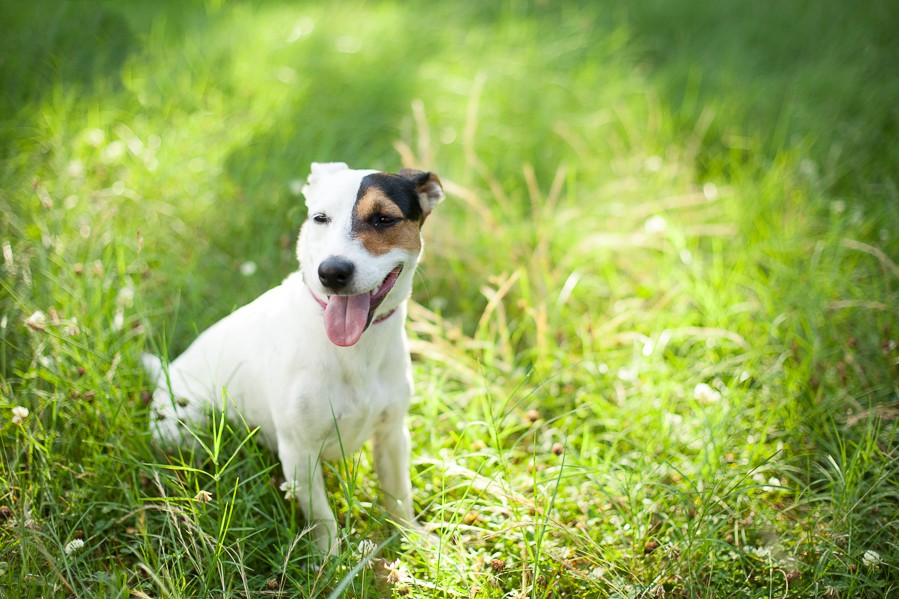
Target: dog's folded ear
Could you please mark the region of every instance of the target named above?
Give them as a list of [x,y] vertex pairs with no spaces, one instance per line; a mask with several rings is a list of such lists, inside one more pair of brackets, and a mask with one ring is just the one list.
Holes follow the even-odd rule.
[[431,172],[425,172],[412,169],[404,168],[398,171],[398,175],[411,181],[415,186],[419,196],[423,213],[423,218],[427,217],[433,209],[444,197],[442,185],[437,175]]
[[348,165],[342,162],[322,163],[317,163],[313,162],[311,165],[311,172],[307,179],[307,183],[302,189],[302,193],[308,198],[308,192],[317,184],[334,173],[348,169]]

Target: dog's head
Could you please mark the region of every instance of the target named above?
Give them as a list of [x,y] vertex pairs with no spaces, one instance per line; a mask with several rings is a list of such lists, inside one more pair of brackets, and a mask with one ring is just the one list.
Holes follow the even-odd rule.
[[354,345],[376,317],[390,312],[409,296],[414,272],[422,249],[421,225],[444,195],[438,176],[432,174],[403,168],[397,175],[369,170],[350,170],[345,163],[313,163],[307,184],[303,189],[309,215],[301,230],[297,251],[305,281],[319,301],[325,303],[325,329],[332,342],[339,346]]

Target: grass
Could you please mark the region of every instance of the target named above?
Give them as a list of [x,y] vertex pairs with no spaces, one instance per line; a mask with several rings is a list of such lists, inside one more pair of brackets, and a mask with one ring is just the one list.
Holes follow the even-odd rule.
[[[0,7],[0,240],[4,256],[0,295],[0,597],[387,597],[890,597],[899,589],[896,330],[899,247],[896,9],[889,3],[718,4],[641,2],[461,4],[207,2],[147,4],[33,2]],[[389,170],[419,165],[439,173],[449,195],[426,225],[426,253],[408,321],[418,389],[410,415],[417,507],[442,535],[441,551],[421,551],[396,537],[380,509],[367,451],[330,465],[325,478],[347,539],[340,559],[316,569],[298,509],[279,492],[280,465],[235,419],[211,422],[196,449],[164,453],[150,439],[140,352],[148,349],[174,357],[204,328],[274,285],[296,267],[293,245],[305,212],[296,187],[314,159]],[[353,552],[367,538],[385,545],[370,569]],[[12,420],[15,405],[30,410],[19,424]]]

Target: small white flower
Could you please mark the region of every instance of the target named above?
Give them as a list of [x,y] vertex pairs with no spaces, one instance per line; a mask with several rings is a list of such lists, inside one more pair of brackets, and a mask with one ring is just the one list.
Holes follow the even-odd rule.
[[77,318],[73,317],[70,323],[66,325],[64,329],[64,333],[69,336],[76,336],[80,334],[80,330],[77,323]]
[[120,306],[116,311],[113,319],[112,326],[113,331],[121,331],[124,326],[124,309]]
[[763,487],[763,490],[767,492],[774,492],[778,491],[781,484],[780,480],[776,477],[772,477],[767,480],[767,485]]
[[116,303],[121,306],[130,307],[133,305],[133,301],[135,294],[134,288],[129,285],[123,287],[117,292]]
[[353,555],[360,561],[372,553],[377,549],[377,545],[372,540],[365,539],[360,541]]
[[12,422],[15,424],[20,424],[24,419],[28,417],[30,413],[28,409],[22,406],[17,406],[12,409],[13,418],[12,416]]
[[258,268],[257,264],[253,261],[246,261],[240,265],[240,272],[242,275],[247,277],[255,274]]
[[84,547],[84,541],[80,539],[76,539],[71,541],[66,545],[64,550],[66,555],[70,555]]
[[44,313],[38,310],[34,312],[31,316],[24,320],[24,324],[29,328],[36,331],[43,331],[46,320]]
[[663,216],[655,215],[646,220],[644,224],[644,230],[649,235],[659,235],[663,233],[667,227],[667,223]]
[[606,571],[603,567],[597,567],[590,571],[589,576],[590,577],[598,580],[602,579]]
[[195,500],[201,503],[209,503],[212,499],[212,494],[209,492],[201,489],[195,497]]
[[869,568],[873,568],[879,565],[882,560],[880,554],[875,551],[871,550],[867,550],[863,556],[863,564]]
[[721,393],[714,389],[709,385],[705,383],[701,383],[696,385],[693,396],[698,402],[709,404],[718,402],[721,398]]
[[300,491],[300,487],[297,481],[293,480],[287,480],[280,485],[279,489],[286,494],[284,496],[286,500],[290,500],[296,497]]
[[412,577],[408,572],[405,564],[404,564],[398,559],[393,562],[385,563],[385,567],[388,571],[387,581],[391,584],[406,583],[412,582]]

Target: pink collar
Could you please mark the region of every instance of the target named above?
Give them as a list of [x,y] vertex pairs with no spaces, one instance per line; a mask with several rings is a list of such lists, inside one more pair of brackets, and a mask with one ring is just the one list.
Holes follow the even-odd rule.
[[[383,322],[392,316],[397,310],[397,308],[395,308],[385,315],[373,321],[372,324],[378,324]],[[315,295],[311,289],[307,284],[307,288],[310,294],[323,308],[327,308],[327,303],[323,301]]]

